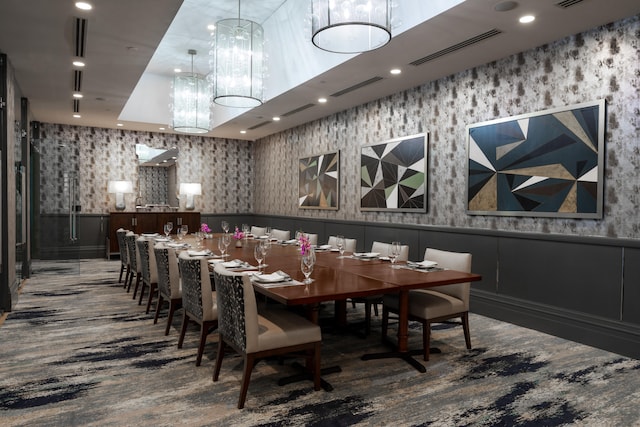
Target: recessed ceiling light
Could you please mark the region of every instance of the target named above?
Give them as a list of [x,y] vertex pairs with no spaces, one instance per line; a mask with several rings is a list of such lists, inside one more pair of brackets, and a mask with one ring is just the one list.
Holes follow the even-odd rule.
[[165,128],[164,127],[160,127],[159,130],[165,130]]
[[74,92],[73,97],[78,99],[83,98],[83,95],[80,93],[75,93]]
[[117,123],[118,128],[119,127],[122,127],[124,125],[121,123]]
[[81,115],[79,114],[73,114],[73,117],[76,118],[81,118]]
[[274,117],[273,116],[273,121],[280,121],[280,117],[276,117],[278,116]]
[[182,70],[179,68],[175,68],[174,71],[176,73],[180,73]]
[[241,130],[240,132],[241,134],[245,134],[248,132],[245,130]]
[[75,60],[73,62],[74,67],[75,66],[80,67],[84,67],[85,65],[85,63],[83,61]]
[[318,99],[318,102],[321,103],[326,103],[327,101],[327,99],[323,97],[322,97]]
[[215,25],[213,24],[209,24],[207,27],[207,29],[212,31],[215,30]]
[[75,5],[78,9],[85,10],[90,10],[92,9],[92,5],[90,3],[86,2],[79,1],[75,3]]
[[525,23],[530,23],[534,21],[535,20],[535,16],[531,15],[525,15],[519,18],[519,22],[524,24]]
[[391,69],[390,72],[391,74],[396,75],[401,74],[401,69],[397,68],[393,68],[395,69]]

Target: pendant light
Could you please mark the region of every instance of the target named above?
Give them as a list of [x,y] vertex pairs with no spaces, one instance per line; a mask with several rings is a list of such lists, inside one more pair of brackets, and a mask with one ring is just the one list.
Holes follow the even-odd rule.
[[205,133],[211,131],[211,93],[209,84],[204,76],[194,72],[193,63],[193,59],[197,52],[191,48],[188,52],[191,57],[191,73],[180,72],[175,75],[173,85],[173,99],[172,108],[173,122],[172,126],[175,131],[187,133]]

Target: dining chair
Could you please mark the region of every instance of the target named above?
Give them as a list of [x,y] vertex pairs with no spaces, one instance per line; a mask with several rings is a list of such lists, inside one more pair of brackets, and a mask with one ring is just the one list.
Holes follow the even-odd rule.
[[266,235],[266,227],[251,226],[251,231],[250,231],[253,236],[256,237],[260,237]]
[[125,236],[128,231],[120,227],[116,232],[116,236],[119,249],[120,258],[121,266],[118,283],[122,283],[122,276],[126,269],[125,281],[124,282],[126,286],[130,272],[127,259],[127,249],[125,240]]
[[142,280],[138,305],[141,305],[145,291],[148,287],[149,292],[148,299],[145,311],[148,315],[153,298],[157,293],[157,280],[158,282],[157,265],[153,248],[155,241],[151,238],[141,237],[136,240],[137,247],[140,257]]
[[[368,336],[370,332],[371,318],[371,309],[373,308],[375,316],[379,315],[378,305],[383,303],[383,295],[371,295],[373,296],[351,298],[352,305],[355,309],[355,303],[365,303],[365,324],[364,337]],[[386,256],[390,253],[391,244],[382,242],[374,241],[371,248],[371,252],[378,253],[382,256]],[[397,261],[407,261],[409,254],[409,245],[401,245],[401,250],[396,260]]]
[[248,276],[229,272],[219,263],[214,270],[214,275],[219,313],[219,343],[213,377],[213,382],[218,381],[220,370],[226,347],[230,347],[243,356],[244,364],[240,393],[237,408],[243,409],[253,368],[259,360],[267,357],[305,351],[308,365],[313,370],[314,390],[320,390],[320,369],[321,331],[319,326],[300,316],[285,310],[270,310],[258,313],[257,305],[253,286]]
[[127,255],[128,267],[131,273],[129,276],[129,283],[125,283],[128,293],[130,290],[135,276],[135,283],[133,299],[136,299],[136,294],[141,278],[141,266],[139,254],[137,249],[136,240],[140,236],[130,231],[125,236],[125,240],[127,248]]
[[169,333],[175,311],[182,308],[182,288],[179,271],[178,258],[175,249],[159,244],[154,247],[154,251],[158,275],[158,300],[154,320],[154,324],[158,322],[159,313],[165,301],[169,303],[167,322],[165,330],[165,336]]
[[[422,322],[423,334],[423,357],[425,361],[429,361],[431,324],[446,321],[460,317],[467,349],[471,349],[471,344],[468,319],[470,288],[470,282],[457,284],[436,287],[438,288],[409,290],[409,320]],[[449,252],[431,248],[426,248],[424,259],[437,262],[439,267],[465,272],[471,272],[472,255],[468,253]],[[387,335],[389,312],[398,313],[398,295],[394,294],[384,295],[383,302],[382,337]]]
[[308,239],[310,245],[314,245],[317,246],[318,242],[318,234],[316,234],[304,233]]
[[[345,252],[352,252],[350,253],[356,252],[357,240],[358,239],[345,238],[344,241],[344,247]],[[335,236],[329,236],[327,244],[332,246],[333,248],[337,248],[337,237]]]
[[285,241],[290,240],[290,231],[288,230],[272,229],[271,237],[279,241]]
[[190,257],[186,250],[179,254],[179,265],[182,282],[182,295],[183,317],[178,344],[178,349],[182,348],[185,334],[189,322],[194,321],[200,325],[200,338],[195,366],[200,366],[208,334],[218,326],[218,310],[216,300],[216,292],[212,288],[208,266],[208,260],[204,257]]

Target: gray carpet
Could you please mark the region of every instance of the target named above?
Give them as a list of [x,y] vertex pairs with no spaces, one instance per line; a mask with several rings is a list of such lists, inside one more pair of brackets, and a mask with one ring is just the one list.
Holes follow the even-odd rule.
[[[254,371],[244,410],[236,410],[241,372],[241,358],[230,355],[223,364],[219,383],[211,380],[216,347],[215,335],[210,336],[202,366],[196,367],[197,326],[189,328],[183,349],[176,348],[181,311],[174,321],[169,336],[164,337],[164,316],[157,325],[117,282],[120,261],[82,260],[79,274],[68,274],[74,264],[47,263],[36,266],[35,276],[26,283],[16,309],[0,328],[0,426],[171,426],[175,425],[246,426],[372,426],[551,426],[562,425],[623,426],[640,425],[640,361],[631,359],[476,315],[470,316],[473,351],[466,351],[461,327],[435,327],[432,343],[443,351],[426,364],[428,373],[422,375],[400,360],[360,361],[362,353],[386,350],[380,343],[379,318],[374,318],[372,334],[367,340],[348,334],[323,333],[322,366],[340,364],[342,372],[325,377],[334,387],[334,392],[314,391],[309,381],[278,387],[277,379],[294,372],[290,361],[261,361]],[[410,345],[420,347],[420,327],[412,324]],[[362,306],[349,311],[349,320],[362,320]],[[321,315],[331,317],[331,305],[327,305]]]

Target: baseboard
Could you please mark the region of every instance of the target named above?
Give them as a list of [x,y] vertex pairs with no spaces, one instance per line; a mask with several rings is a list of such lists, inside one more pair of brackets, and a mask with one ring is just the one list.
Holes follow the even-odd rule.
[[471,301],[471,311],[475,313],[543,332],[573,341],[599,348],[633,358],[640,359],[640,325],[607,319],[567,310],[482,291],[472,290]]

